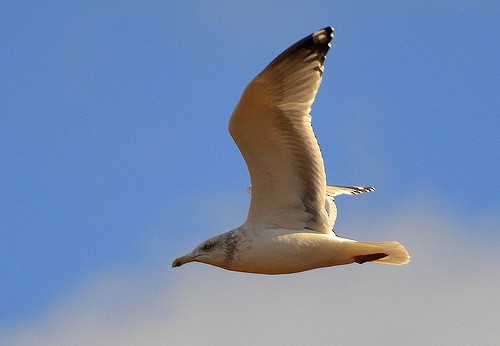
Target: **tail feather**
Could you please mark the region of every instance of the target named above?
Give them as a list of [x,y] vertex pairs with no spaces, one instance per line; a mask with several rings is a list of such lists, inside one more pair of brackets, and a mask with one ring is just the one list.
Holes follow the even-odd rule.
[[410,259],[410,257],[403,245],[398,242],[392,241],[386,242],[355,242],[358,254],[353,257],[353,261],[357,263],[373,262],[378,263],[385,264],[400,265],[408,263]]

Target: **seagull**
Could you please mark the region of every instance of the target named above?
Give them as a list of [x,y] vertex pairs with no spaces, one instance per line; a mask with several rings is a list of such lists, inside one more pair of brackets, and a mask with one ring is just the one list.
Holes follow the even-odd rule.
[[294,44],[277,57],[259,74],[247,86],[230,119],[229,130],[247,165],[251,180],[251,201],[246,222],[239,227],[204,241],[191,252],[174,260],[171,267],[177,267],[189,262],[199,262],[234,271],[263,274],[289,274],[318,268],[355,263],[361,264],[368,262],[401,265],[409,262],[409,254],[400,242],[362,242],[338,236],[332,231],[338,214],[334,198],[342,194],[353,195],[373,191],[374,187],[352,186],[327,186],[325,168],[319,145],[312,128],[310,111],[322,79],[324,62],[333,38],[333,27],[327,27],[317,31]]

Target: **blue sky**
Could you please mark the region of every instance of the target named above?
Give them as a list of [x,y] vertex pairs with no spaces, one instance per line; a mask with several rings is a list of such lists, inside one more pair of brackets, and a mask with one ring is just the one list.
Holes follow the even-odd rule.
[[[0,328],[13,344],[50,323],[55,338],[66,306],[84,306],[96,301],[95,289],[112,279],[137,288],[137,292],[128,287],[118,300],[109,299],[114,293],[96,289],[110,312],[123,301],[143,302],[150,293],[174,302],[173,286],[194,285],[209,272],[230,285],[235,277],[255,288],[260,280],[195,264],[173,271],[170,262],[206,238],[242,224],[250,200],[245,191],[249,183],[247,169],[227,130],[227,121],[246,84],[284,49],[311,32],[328,25],[335,26],[335,37],[326,62],[324,79],[313,108],[313,124],[324,155],[329,183],[377,186],[376,193],[339,200],[338,234],[364,240],[401,240],[413,256],[399,283],[405,287],[405,278],[413,278],[430,264],[413,253],[439,259],[439,248],[427,249],[422,239],[434,240],[430,233],[418,238],[419,226],[434,230],[436,239],[453,238],[454,249],[477,255],[464,273],[451,261],[444,284],[449,286],[464,275],[496,269],[486,264],[498,257],[500,200],[499,75],[500,5],[494,1],[388,1],[376,2],[289,1],[286,6],[272,1],[199,3],[195,2],[74,2],[42,4],[7,0],[0,14],[0,85],[1,99],[0,154],[0,268]],[[338,272],[350,276],[348,267],[324,269],[301,276],[306,280]],[[370,269],[385,278],[384,269],[369,264],[355,278],[363,285],[363,276],[376,280]],[[470,292],[483,292],[500,309],[498,297],[472,285]],[[272,285],[289,284],[284,278]],[[458,261],[470,262],[470,258],[456,257]],[[484,283],[499,288],[498,281]],[[78,315],[79,308],[72,309],[71,316]],[[149,316],[147,306],[140,316]],[[298,273],[296,286],[303,284]]]

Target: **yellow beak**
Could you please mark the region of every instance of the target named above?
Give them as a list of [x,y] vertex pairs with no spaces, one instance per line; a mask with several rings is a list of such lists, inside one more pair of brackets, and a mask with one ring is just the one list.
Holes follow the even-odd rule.
[[196,257],[190,254],[189,254],[182,256],[175,259],[172,264],[172,268],[181,266],[181,265],[194,261]]

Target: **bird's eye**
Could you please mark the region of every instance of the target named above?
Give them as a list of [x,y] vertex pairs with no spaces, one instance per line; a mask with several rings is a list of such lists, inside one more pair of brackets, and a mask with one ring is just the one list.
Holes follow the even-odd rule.
[[207,251],[211,249],[213,246],[213,244],[211,243],[206,243],[203,247],[203,249]]

